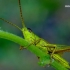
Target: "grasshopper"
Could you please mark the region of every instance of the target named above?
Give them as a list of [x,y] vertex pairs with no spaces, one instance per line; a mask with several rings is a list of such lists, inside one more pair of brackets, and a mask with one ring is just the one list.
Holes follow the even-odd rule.
[[21,5],[20,0],[18,0],[20,12],[21,22],[22,20],[22,26],[24,27],[21,28],[14,24],[2,18],[0,18],[2,20],[14,26],[20,30],[23,34],[25,40],[31,44],[35,45],[36,46],[44,52],[50,54],[51,58],[55,59],[56,60],[66,67],[66,68],[70,68],[69,63],[60,56],[60,53],[68,52],[69,51],[70,53],[70,47],[64,48],[58,47],[61,46],[66,46],[64,45],[51,44],[38,36],[32,32],[32,30],[26,27],[24,23],[24,19],[23,19]]

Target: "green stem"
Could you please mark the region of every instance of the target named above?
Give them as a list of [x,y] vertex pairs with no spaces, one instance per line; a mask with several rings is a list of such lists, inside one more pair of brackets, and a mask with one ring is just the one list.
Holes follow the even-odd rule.
[[[47,54],[43,52],[35,46],[34,45],[30,45],[27,41],[24,41],[26,40],[18,36],[11,33],[10,33],[0,30],[0,38],[6,39],[14,42],[22,46],[25,46],[26,48],[37,56],[41,58],[47,57],[46,58],[46,62],[47,60],[50,61],[50,57],[49,54]],[[51,63],[52,66],[58,70],[69,70],[63,66],[58,62],[54,60],[55,61]],[[49,58],[49,59],[48,60],[48,58]]]

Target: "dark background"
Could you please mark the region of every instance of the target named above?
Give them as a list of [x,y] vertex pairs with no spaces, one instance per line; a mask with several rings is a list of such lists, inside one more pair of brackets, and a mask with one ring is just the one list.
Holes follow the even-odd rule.
[[[33,32],[37,35],[41,37],[50,43],[56,44],[69,45],[70,45],[70,6],[69,8],[65,8],[65,5],[70,5],[70,0],[21,0],[22,7],[24,19],[25,23],[27,27],[32,29]],[[45,67],[45,68],[38,65],[38,63],[37,65],[38,61],[37,57],[34,54],[29,51],[25,49],[25,50],[20,51],[19,48],[20,45],[16,44],[13,42],[3,39],[0,38],[0,70],[54,70],[54,68],[50,67]],[[22,28],[20,16],[18,4],[18,0],[0,0],[0,17],[1,17],[17,25]],[[22,33],[21,32],[21,31],[14,27],[1,20],[0,21],[0,29],[5,31],[8,32],[18,35],[18,36],[23,37]],[[69,58],[70,53],[65,53],[63,56],[66,60],[70,62],[70,56]]]

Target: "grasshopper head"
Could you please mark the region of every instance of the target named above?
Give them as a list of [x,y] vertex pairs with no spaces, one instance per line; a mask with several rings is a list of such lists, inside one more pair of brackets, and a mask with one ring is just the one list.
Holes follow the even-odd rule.
[[33,43],[35,40],[35,35],[32,31],[31,29],[25,27],[23,28],[22,29],[22,30],[25,40],[31,43]]

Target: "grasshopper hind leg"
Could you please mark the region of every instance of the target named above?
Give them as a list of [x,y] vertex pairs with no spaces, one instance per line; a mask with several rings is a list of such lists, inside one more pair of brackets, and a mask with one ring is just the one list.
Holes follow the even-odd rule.
[[51,64],[53,60],[53,54],[54,54],[56,50],[56,46],[52,46],[48,48],[51,50],[53,47],[53,50],[52,51],[49,51],[50,57],[51,57],[50,62],[48,66],[51,65]]

